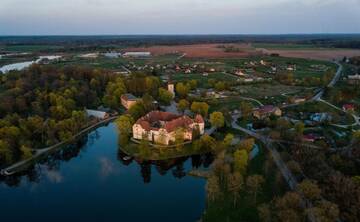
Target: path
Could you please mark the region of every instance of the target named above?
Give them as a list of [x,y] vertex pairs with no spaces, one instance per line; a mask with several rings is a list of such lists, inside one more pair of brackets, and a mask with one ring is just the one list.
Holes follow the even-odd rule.
[[[283,161],[280,155],[277,150],[273,145],[273,143],[269,138],[262,135],[260,135],[249,130],[239,126],[236,122],[236,115],[235,118],[233,116],[232,126],[233,128],[241,131],[261,141],[269,151],[271,154],[275,163],[280,171],[284,179],[287,183],[289,186],[291,190],[295,190],[298,191],[297,188],[298,183],[296,179],[285,163]],[[311,209],[313,204],[309,201],[302,195],[302,207],[305,208]],[[317,221],[315,217],[312,212],[308,212],[308,217],[309,221],[313,222]]]
[[69,143],[77,138],[82,135],[102,125],[112,121],[116,119],[119,116],[114,116],[107,119],[103,120],[88,127],[82,130],[71,138],[69,140],[61,142],[51,146],[42,149],[38,149],[36,153],[30,158],[25,160],[20,161],[6,168],[1,170],[0,173],[1,175],[8,176],[12,175],[24,169],[29,164],[30,164],[38,158],[47,153],[60,147]]
[[[333,87],[337,82],[340,78],[343,70],[343,65],[336,61],[334,63],[338,65],[338,68],[336,73],[334,77],[331,81],[327,86],[329,88]],[[310,100],[313,101],[319,101],[323,95],[325,91],[325,88],[323,88]]]

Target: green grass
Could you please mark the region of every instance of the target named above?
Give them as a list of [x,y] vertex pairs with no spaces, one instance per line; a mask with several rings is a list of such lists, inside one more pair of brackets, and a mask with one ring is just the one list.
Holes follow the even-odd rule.
[[177,73],[172,76],[172,80],[176,82],[182,82],[190,80],[197,80],[198,84],[198,86],[203,87],[208,87],[208,80],[210,79],[214,79],[218,81],[232,82],[237,81],[238,78],[234,76],[226,74],[220,73],[209,73],[208,76],[205,76],[201,74],[185,74]]

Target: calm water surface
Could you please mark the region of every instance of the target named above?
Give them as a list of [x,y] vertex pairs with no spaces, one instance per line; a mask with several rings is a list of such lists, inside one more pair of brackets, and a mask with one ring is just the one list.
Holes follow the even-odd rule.
[[0,178],[0,221],[4,222],[21,221],[51,222],[58,221],[119,221],[169,221],[174,222],[195,221],[200,218],[205,206],[205,180],[186,176],[187,172],[194,167],[207,167],[211,161],[211,156],[198,156],[158,162],[146,162],[129,158],[118,149],[117,135],[114,124],[110,124],[91,133],[78,144],[55,153],[23,175],[5,178]]
[[41,60],[45,59],[52,60],[61,58],[61,56],[49,55],[51,56],[39,56],[39,58],[37,60],[31,61],[22,62],[5,65],[1,67],[0,66],[0,71],[4,73],[6,73],[12,70],[21,70],[28,67],[33,64],[35,63],[39,63]]

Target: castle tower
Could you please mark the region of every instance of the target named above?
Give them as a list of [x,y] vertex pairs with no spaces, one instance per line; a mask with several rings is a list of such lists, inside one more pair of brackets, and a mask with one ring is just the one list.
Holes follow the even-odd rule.
[[175,86],[171,79],[171,75],[169,75],[168,85],[167,88],[168,86],[168,91],[172,93],[175,98]]

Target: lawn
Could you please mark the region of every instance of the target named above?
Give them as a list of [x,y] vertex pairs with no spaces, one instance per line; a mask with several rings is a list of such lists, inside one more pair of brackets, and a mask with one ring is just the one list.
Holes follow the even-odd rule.
[[203,74],[186,74],[179,73],[172,75],[172,80],[176,82],[181,82],[191,80],[197,80],[199,86],[202,87],[209,87],[208,80],[210,79],[214,79],[218,81],[232,82],[232,83],[237,81],[238,78],[234,76],[228,74],[220,73],[209,73],[208,76],[204,76]]

